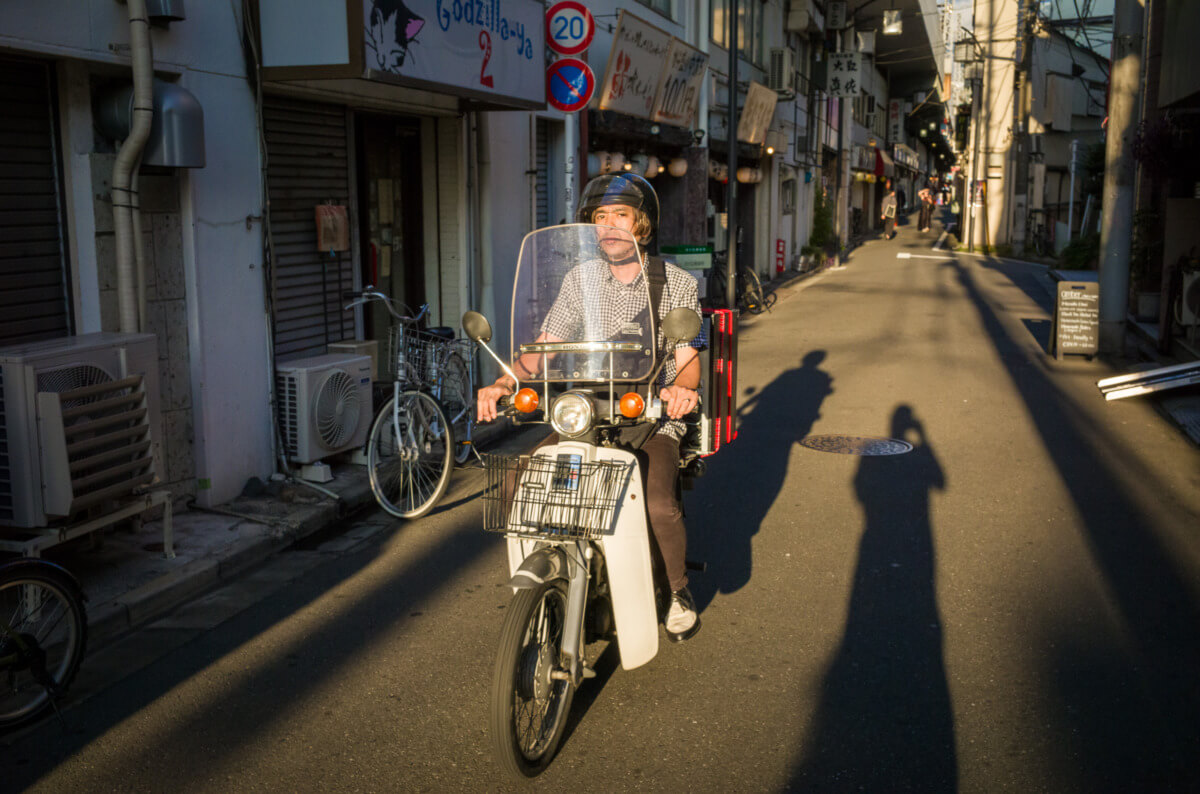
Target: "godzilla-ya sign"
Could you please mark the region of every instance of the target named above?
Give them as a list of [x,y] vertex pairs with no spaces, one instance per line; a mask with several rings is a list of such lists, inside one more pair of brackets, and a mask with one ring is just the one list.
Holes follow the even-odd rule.
[[363,0],[364,65],[369,77],[390,80],[482,100],[492,99],[539,107],[545,105],[544,44],[544,6],[537,0]]

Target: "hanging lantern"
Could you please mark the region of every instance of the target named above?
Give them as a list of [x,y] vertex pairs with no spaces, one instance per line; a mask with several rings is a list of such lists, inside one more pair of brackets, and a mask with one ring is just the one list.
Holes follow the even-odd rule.
[[625,163],[625,156],[618,152],[609,152],[609,164],[608,173],[619,173],[623,171]]
[[753,175],[754,169],[747,166],[738,167],[736,174],[737,182],[745,184],[753,182]]
[[647,159],[647,163],[644,172],[646,178],[651,179],[657,176],[662,170],[659,160],[656,156],[649,156]]
[[674,177],[682,177],[687,173],[688,167],[687,159],[683,157],[678,157],[671,160],[667,167],[668,172]]
[[602,162],[601,152],[589,152],[587,155],[587,173],[589,178],[594,177],[600,174]]

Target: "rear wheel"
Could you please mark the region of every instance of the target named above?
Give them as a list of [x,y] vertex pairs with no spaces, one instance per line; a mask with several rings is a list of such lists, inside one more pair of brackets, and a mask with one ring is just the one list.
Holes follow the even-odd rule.
[[546,582],[537,588],[518,590],[511,604],[502,630],[491,689],[490,717],[493,748],[501,765],[514,775],[532,777],[541,773],[552,761],[565,728],[574,692],[571,682],[552,677],[552,673],[559,671],[567,602],[565,585],[560,581]]
[[444,411],[430,395],[417,391],[405,391],[386,403],[377,415],[372,427],[368,443],[368,473],[372,491],[381,507],[389,513],[399,518],[417,518],[431,511],[447,489],[452,471],[451,458],[453,435]]
[[774,302],[774,296],[769,297],[765,294],[759,277],[753,269],[746,269],[742,271],[742,302],[745,309],[754,314],[759,314],[768,309]]
[[0,728],[12,728],[36,719],[59,696],[65,692],[75,677],[86,649],[87,625],[80,594],[68,577],[47,564],[47,569],[19,566],[0,577]]
[[473,425],[472,411],[474,404],[467,367],[462,357],[455,353],[448,356],[439,375],[438,395],[453,431],[454,447],[453,458],[458,465],[466,462],[472,452],[470,447]]

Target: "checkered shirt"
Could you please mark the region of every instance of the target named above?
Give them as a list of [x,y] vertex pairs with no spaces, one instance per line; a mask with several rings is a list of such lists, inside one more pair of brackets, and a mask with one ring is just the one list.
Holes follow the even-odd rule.
[[[542,333],[563,340],[584,340],[593,341],[613,339],[647,307],[649,292],[644,270],[628,285],[614,277],[606,262],[596,259],[582,263],[569,271],[563,281],[559,295],[543,322]],[[700,313],[696,278],[668,261],[665,265],[666,277],[660,310],[661,318],[677,307],[690,308]],[[673,382],[676,375],[675,350],[690,347],[702,350],[708,345],[704,330],[691,342],[679,342],[669,351],[660,325],[656,320],[658,357],[666,356],[666,360],[656,382],[658,389]],[[658,431],[679,441],[687,430],[682,420],[663,420]],[[590,280],[585,290],[584,279]],[[588,326],[581,328],[581,320]]]

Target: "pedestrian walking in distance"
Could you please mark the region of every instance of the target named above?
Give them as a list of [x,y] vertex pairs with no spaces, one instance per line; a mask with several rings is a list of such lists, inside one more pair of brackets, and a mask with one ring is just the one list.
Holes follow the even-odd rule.
[[932,191],[928,185],[921,189],[918,195],[920,203],[920,212],[918,225],[921,232],[926,232],[930,230],[934,198]]
[[888,188],[888,192],[883,199],[881,205],[881,215],[884,225],[884,231],[885,239],[891,240],[895,235],[895,231],[897,208],[897,198],[894,190],[889,182]]

